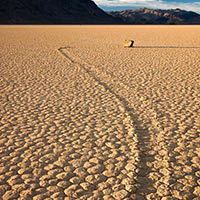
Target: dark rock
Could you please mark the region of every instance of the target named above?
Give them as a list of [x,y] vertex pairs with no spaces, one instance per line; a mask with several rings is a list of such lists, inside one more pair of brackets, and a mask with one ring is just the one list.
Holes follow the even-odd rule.
[[127,48],[132,48],[133,47],[134,41],[132,40],[125,40],[124,43],[124,47]]

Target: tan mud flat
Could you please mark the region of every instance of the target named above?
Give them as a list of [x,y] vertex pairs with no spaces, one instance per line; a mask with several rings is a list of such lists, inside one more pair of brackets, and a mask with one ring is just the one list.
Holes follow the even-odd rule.
[[[200,108],[200,97],[199,93],[200,83],[200,26],[141,26],[105,26],[101,25],[87,26],[83,25],[71,26],[32,26],[0,26],[0,33],[0,200],[36,200],[40,199],[67,200],[144,200],[200,200],[200,122],[199,118]],[[135,39],[133,49],[126,49],[122,46],[125,39]]]

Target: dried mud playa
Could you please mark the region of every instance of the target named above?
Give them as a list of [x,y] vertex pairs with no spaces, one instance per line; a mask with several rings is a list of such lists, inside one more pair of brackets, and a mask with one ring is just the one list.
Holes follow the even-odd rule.
[[[75,199],[86,200],[98,199],[107,200],[141,200],[145,199],[154,200],[200,200],[200,56],[200,26],[0,26],[0,118],[0,199],[5,200],[37,200],[44,199],[71,200]],[[122,42],[127,39],[135,39],[135,47],[128,49],[123,48]]]

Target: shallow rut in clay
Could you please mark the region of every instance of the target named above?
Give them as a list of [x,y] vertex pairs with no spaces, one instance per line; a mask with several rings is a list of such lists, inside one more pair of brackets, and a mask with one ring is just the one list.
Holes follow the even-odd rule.
[[[132,138],[132,142],[130,139],[130,143],[136,143],[137,149],[134,149],[135,153],[137,152],[138,157],[137,164],[135,161],[135,172],[133,177],[134,181],[134,188],[131,192],[130,199],[146,199],[146,196],[152,197],[154,196],[150,195],[156,193],[156,188],[153,187],[154,183],[152,177],[150,179],[149,174],[154,171],[153,166],[149,167],[147,163],[155,162],[154,154],[150,154],[154,144],[151,141],[151,137],[147,127],[139,120],[137,115],[134,114],[134,110],[130,107],[129,103],[125,98],[120,96],[109,86],[109,82],[105,80],[112,80],[113,77],[110,77],[110,75],[104,71],[97,70],[94,66],[90,65],[85,62],[82,62],[74,56],[67,50],[71,48],[64,47],[59,49],[59,52],[65,57],[71,61],[72,63],[81,67],[96,81],[119,100],[123,107],[123,111],[125,111],[130,117],[131,121],[128,122],[130,127],[135,130],[135,138]],[[123,89],[127,89],[126,85],[115,77],[114,84],[116,84]],[[165,190],[168,189],[165,185]]]

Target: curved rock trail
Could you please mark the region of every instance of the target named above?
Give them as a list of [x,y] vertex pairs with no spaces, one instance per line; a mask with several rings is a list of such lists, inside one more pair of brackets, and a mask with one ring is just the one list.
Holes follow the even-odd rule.
[[[197,111],[189,110],[189,112],[185,117],[187,120],[176,121],[177,106],[172,104],[163,112],[162,106],[166,106],[166,102],[161,100],[160,99],[162,94],[164,98],[172,98],[170,92],[175,90],[170,88],[177,85],[169,82],[169,90],[165,88],[158,89],[156,90],[152,87],[151,94],[155,102],[152,102],[152,99],[148,98],[148,91],[144,96],[141,105],[137,105],[136,107],[143,111],[139,114],[130,107],[135,98],[126,95],[131,93],[132,87],[128,87],[128,84],[108,72],[107,71],[87,63],[78,58],[71,55],[67,48],[63,48],[60,50],[67,53],[64,55],[69,55],[75,59],[89,74],[95,74],[99,77],[98,80],[103,80],[111,93],[122,93],[123,98],[117,95],[121,101],[128,105],[126,110],[129,112],[132,117],[138,139],[139,161],[137,165],[136,184],[136,189],[131,197],[134,199],[183,199],[187,200],[192,199],[198,199],[199,195],[198,177],[199,169],[198,165],[199,161],[198,151],[199,147],[198,138],[198,132],[199,126],[197,114],[200,109],[199,104],[196,98],[196,94],[192,88],[191,99],[196,100],[192,103]],[[180,81],[191,80],[190,75],[185,74],[187,71],[182,70],[182,72],[177,68],[174,72],[170,69],[166,69],[167,72],[179,74]],[[152,73],[149,77],[145,77],[147,81],[151,84],[155,81],[153,76],[158,77],[163,76],[159,70]],[[180,108],[182,111],[186,111],[188,107],[183,107],[180,103]],[[184,129],[177,127],[184,123]],[[189,105],[193,102],[188,99]],[[176,103],[177,99],[175,97],[174,102]],[[171,82],[176,81],[172,78]],[[129,91],[124,93],[120,91]],[[183,93],[182,99],[185,94]],[[141,79],[144,74],[142,74]],[[138,98],[136,94],[135,97]]]
[[[123,167],[119,170],[130,174],[129,178],[127,180],[125,177],[121,177],[122,184],[123,183],[129,184],[124,188],[128,191],[128,195],[123,195],[122,191],[118,191],[115,196],[113,193],[113,197],[116,199],[123,199],[127,197],[129,198],[127,199],[133,199],[137,198],[136,193],[137,188],[138,190],[137,177],[136,173],[137,174],[139,170],[138,168],[138,164],[140,160],[141,153],[138,148],[138,135],[135,129],[137,129],[136,122],[135,124],[136,119],[134,115],[133,114],[133,110],[129,106],[128,102],[122,97],[121,97],[110,88],[105,81],[101,79],[101,72],[95,71],[88,65],[83,62],[79,63],[78,59],[70,54],[66,47],[62,48],[57,49],[62,55],[73,63],[73,65],[78,66],[85,70],[89,76],[91,76],[97,83],[98,84],[103,87],[105,91],[109,92],[113,98],[113,100],[117,99],[119,106],[120,110],[122,113],[126,113],[127,116],[124,118],[122,122],[124,125],[123,130],[124,128],[124,136],[128,139],[130,139],[126,142],[127,148],[130,144],[132,147],[131,149],[130,147],[126,153],[127,155],[127,164],[121,166]],[[120,152],[119,155],[125,155],[125,152]],[[113,172],[112,177],[116,176],[115,172],[114,174]],[[124,86],[123,83],[117,82],[121,85]],[[123,143],[122,139],[118,143]],[[115,163],[115,158],[111,158],[114,159],[112,162]],[[112,81],[116,82],[116,78],[114,81],[112,78]],[[105,144],[101,144],[103,149],[103,147]],[[119,161],[123,163],[123,159],[121,160]],[[106,73],[105,76],[109,76]],[[109,134],[114,134],[110,132]],[[104,198],[108,198],[106,197],[101,197]],[[124,147],[126,150],[125,146]]]
[[135,143],[136,147],[134,150],[137,155],[137,162],[135,162],[135,172],[132,178],[134,181],[134,190],[131,191],[131,196],[128,197],[131,199],[144,199],[147,192],[154,190],[152,187],[152,181],[146,175],[150,170],[147,165],[147,161],[151,161],[153,159],[151,155],[149,157],[148,151],[152,150],[151,149],[150,138],[148,131],[142,126],[140,121],[138,120],[136,115],[134,115],[134,110],[130,106],[128,101],[124,97],[120,96],[112,89],[112,85],[114,84],[118,86],[118,89],[127,89],[127,85],[113,76],[109,76],[111,75],[105,71],[100,71],[94,66],[87,63],[74,56],[68,51],[69,47],[62,47],[57,50],[64,56],[64,57],[68,59],[74,64],[82,67],[98,84],[102,85],[105,89],[116,97],[122,105],[121,110],[128,113],[131,120],[127,121],[129,125],[131,132],[133,128],[135,131],[135,137],[132,137],[131,143]]
[[[133,137],[131,142],[136,142],[137,149],[133,150],[138,153],[138,158],[137,163],[135,163],[136,172],[133,177],[134,181],[134,188],[135,188],[132,192],[131,199],[160,199],[160,196],[165,196],[170,195],[169,190],[169,177],[170,179],[169,171],[165,168],[169,168],[169,158],[167,148],[165,142],[166,139],[163,134],[157,135],[159,137],[159,141],[156,140],[152,142],[152,136],[155,134],[149,135],[151,134],[152,124],[153,122],[150,123],[150,131],[144,122],[139,120],[139,116],[134,115],[134,111],[130,106],[129,102],[125,98],[118,95],[112,88],[113,85],[117,85],[117,89],[126,90],[130,88],[128,86],[114,76],[111,77],[110,74],[105,71],[101,71],[94,66],[87,63],[79,59],[71,54],[68,50],[69,48],[63,47],[58,50],[63,56],[70,60],[73,64],[81,66],[88,74],[108,91],[116,97],[123,104],[124,110],[128,113],[132,120],[131,122],[133,127],[135,128],[135,140]],[[156,120],[156,116],[149,116],[152,120]],[[159,156],[159,151],[162,151],[162,156]],[[158,191],[159,195],[155,195]],[[161,180],[158,179],[162,176]],[[160,145],[159,142],[163,142]],[[153,131],[155,132],[155,128]],[[128,125],[131,126],[131,124]],[[154,163],[154,165],[151,164]]]

